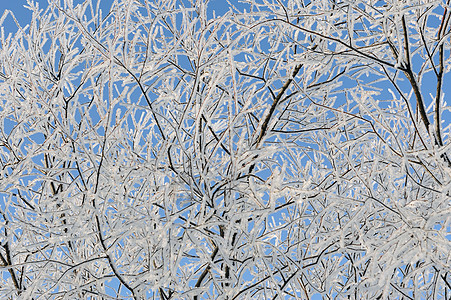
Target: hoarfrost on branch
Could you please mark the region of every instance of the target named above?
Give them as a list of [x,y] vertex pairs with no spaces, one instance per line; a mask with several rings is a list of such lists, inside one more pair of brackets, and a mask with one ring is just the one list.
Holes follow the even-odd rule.
[[[0,60],[0,219],[0,294],[6,299],[140,299],[147,298],[170,299],[309,299],[316,294],[342,299],[447,299],[451,296],[450,229],[451,172],[450,151],[451,111],[449,105],[451,12],[448,1],[339,1],[267,0],[231,1],[229,12],[213,18],[209,1],[169,0],[117,0],[109,7],[94,1],[50,1],[44,10],[31,0],[32,22],[12,34],[1,31]],[[12,12],[5,12],[0,21],[14,21]]]

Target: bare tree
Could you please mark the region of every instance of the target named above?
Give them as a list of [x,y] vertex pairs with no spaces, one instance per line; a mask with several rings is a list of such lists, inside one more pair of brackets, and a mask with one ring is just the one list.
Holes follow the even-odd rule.
[[[1,299],[309,299],[319,293],[326,299],[448,299],[451,294],[451,194],[450,150],[451,108],[446,101],[451,71],[449,0],[356,1],[251,0],[230,5],[229,13],[212,17],[208,1],[180,0],[115,0],[107,12],[99,1],[50,0],[44,11],[33,0],[28,1],[34,20],[11,35],[2,31],[0,50],[0,181],[1,232],[0,237]],[[13,18],[13,13],[5,12],[1,21]]]

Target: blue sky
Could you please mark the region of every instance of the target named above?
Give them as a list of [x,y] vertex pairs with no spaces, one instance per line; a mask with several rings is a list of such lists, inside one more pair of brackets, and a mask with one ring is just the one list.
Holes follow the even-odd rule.
[[[32,14],[30,10],[24,7],[27,5],[27,0],[0,0],[0,17],[4,15],[5,10],[9,10],[13,12],[20,25],[24,26],[30,22]],[[213,10],[215,10],[217,16],[225,13],[228,9],[228,4],[226,0],[210,0],[209,3],[209,7]],[[10,15],[4,21],[2,25],[4,27],[5,33],[14,32],[18,29]],[[39,7],[45,8],[47,5],[47,0],[34,0],[41,5]],[[103,3],[114,2],[111,0],[103,0]]]
[[[32,14],[30,10],[23,6],[27,5],[27,0],[12,0],[14,1],[6,0],[2,0],[0,3],[0,8],[1,16],[3,16],[5,10],[9,10],[13,12],[16,18],[19,22],[21,26],[25,26],[31,19]],[[5,33],[10,32],[16,32],[17,28],[12,17],[8,16],[4,21],[2,25],[4,27]]]

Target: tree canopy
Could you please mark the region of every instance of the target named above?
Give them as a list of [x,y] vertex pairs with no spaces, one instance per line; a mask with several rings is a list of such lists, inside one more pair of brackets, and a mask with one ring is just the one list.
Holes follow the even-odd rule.
[[[10,299],[311,299],[315,295],[339,299],[448,299],[451,294],[451,150],[451,108],[448,104],[451,63],[450,1],[412,0],[401,1],[349,0],[262,0],[230,1],[228,13],[215,15],[208,0],[115,0],[105,11],[105,1],[50,0],[43,10],[36,1],[28,0],[33,20],[13,33],[0,32],[0,294]],[[6,11],[0,21],[13,20],[14,13]]]

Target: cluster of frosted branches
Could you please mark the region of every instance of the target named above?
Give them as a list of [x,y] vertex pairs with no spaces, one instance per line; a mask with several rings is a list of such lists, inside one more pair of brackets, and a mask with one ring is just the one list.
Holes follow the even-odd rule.
[[[450,1],[411,0],[407,1],[259,0],[231,3],[229,12],[215,17],[208,1],[180,0],[115,0],[110,7],[98,1],[49,0],[46,10],[29,0],[33,20],[13,34],[2,31],[0,38],[0,294],[6,299],[208,299],[309,299],[316,294],[339,299],[448,299],[451,294],[451,194],[451,109],[446,102],[450,68]],[[1,21],[14,20],[14,15],[6,10]]]

